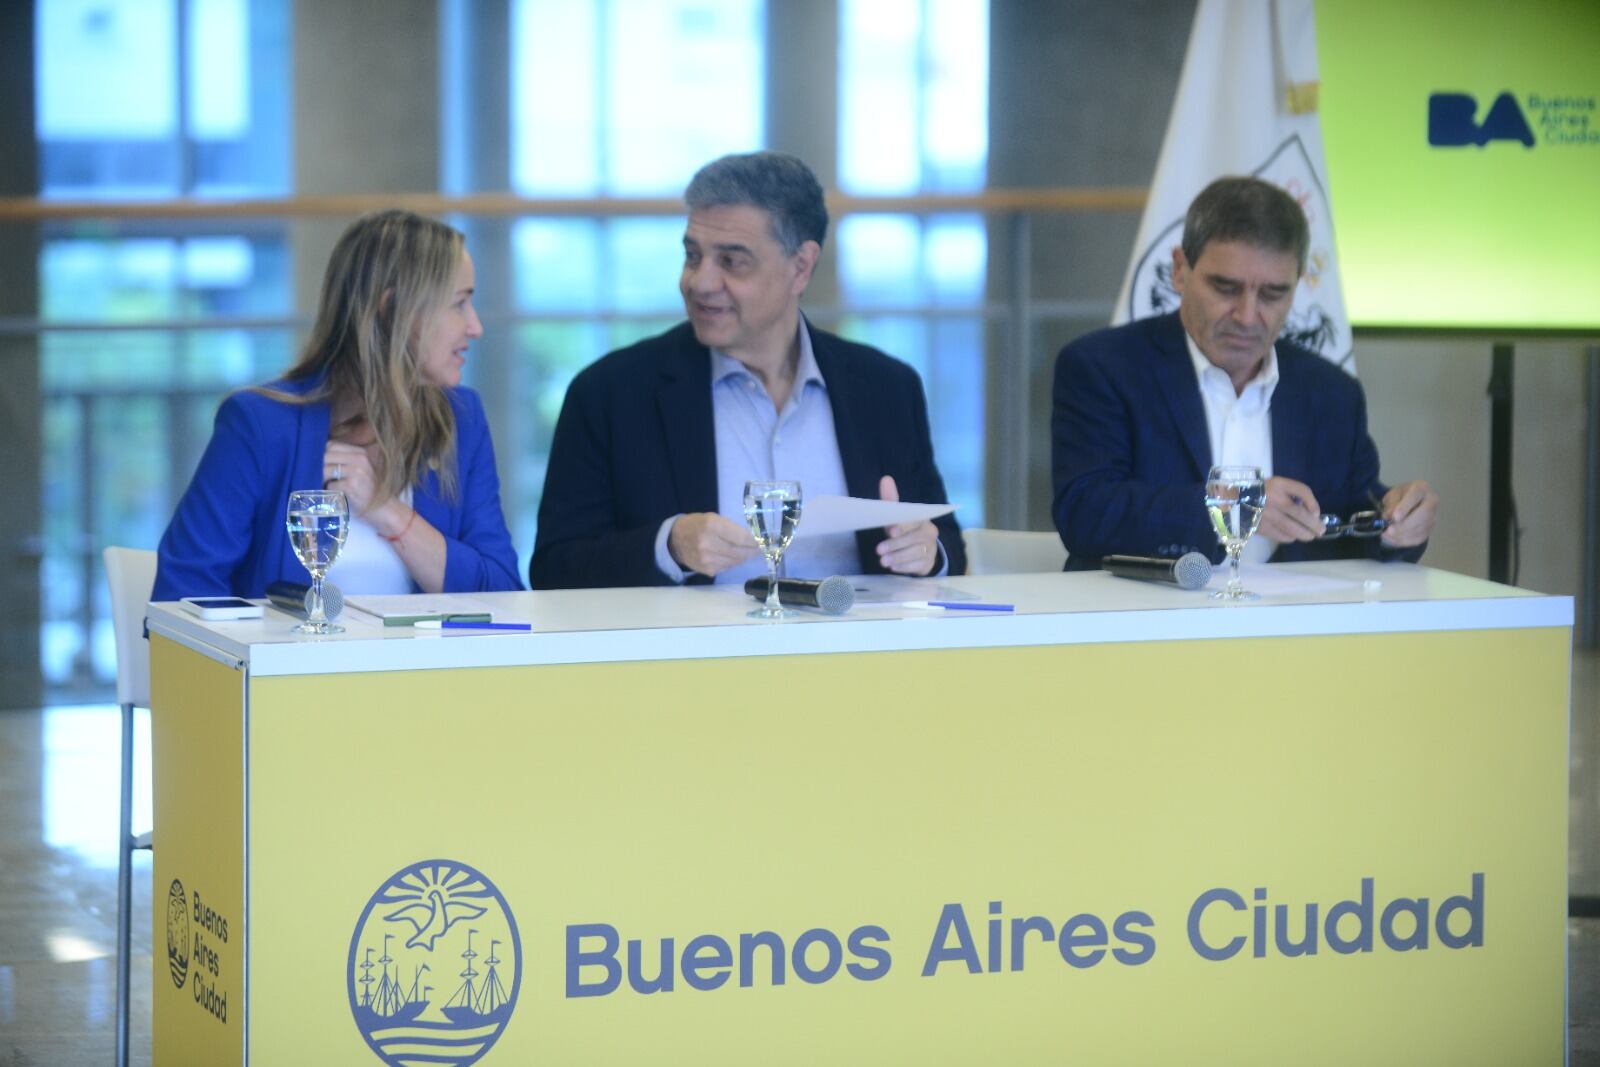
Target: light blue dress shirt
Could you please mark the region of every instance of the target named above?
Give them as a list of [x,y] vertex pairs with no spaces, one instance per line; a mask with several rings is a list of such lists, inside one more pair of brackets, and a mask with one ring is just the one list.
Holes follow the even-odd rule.
[[[809,333],[802,319],[799,328],[800,351],[795,384],[781,413],[759,379],[739,361],[715,349],[710,352],[719,513],[743,527],[743,484],[748,480],[799,480],[804,498],[849,494],[839,450],[827,386],[817,366]],[[853,532],[798,539],[785,553],[782,572],[788,576],[810,578],[859,573],[862,567]],[[655,544],[657,567],[675,583],[688,577],[672,558],[667,545],[672,525],[680,516],[672,516],[661,525]],[[747,578],[767,575],[765,560],[759,556],[714,577],[717,583],[743,583]]]

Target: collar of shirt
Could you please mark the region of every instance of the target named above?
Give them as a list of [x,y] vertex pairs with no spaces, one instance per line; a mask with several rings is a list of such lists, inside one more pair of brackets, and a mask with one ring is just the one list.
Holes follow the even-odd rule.
[[1225,413],[1236,402],[1245,403],[1244,414],[1263,413],[1268,407],[1279,378],[1278,363],[1274,346],[1270,348],[1261,368],[1253,379],[1247,383],[1243,391],[1236,393],[1227,372],[1209,361],[1191,336],[1185,330],[1185,339],[1202,393],[1211,401],[1221,403]]
[[[799,353],[794,384],[783,412],[778,413],[780,418],[798,404],[806,386],[814,383],[826,392],[826,384],[817,366],[811,340],[803,316],[798,325]],[[729,378],[742,377],[765,389],[761,381],[745,364],[717,349],[711,349],[712,367],[712,386],[714,390]]]

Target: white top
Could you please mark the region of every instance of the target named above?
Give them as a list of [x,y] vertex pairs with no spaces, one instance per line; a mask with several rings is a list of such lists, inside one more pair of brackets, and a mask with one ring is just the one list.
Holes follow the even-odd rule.
[[[395,547],[380,535],[373,524],[363,517],[353,516],[349,522],[347,538],[333,567],[329,570],[327,580],[336,585],[343,594],[364,594],[368,595],[407,594],[414,590],[411,576]],[[410,507],[414,496],[409,487],[401,496],[401,500]]]
[[[1273,458],[1270,405],[1279,377],[1275,347],[1270,349],[1261,369],[1242,391],[1237,393],[1226,371],[1212,364],[1185,330],[1185,339],[1194,364],[1207,423],[1213,465],[1252,466],[1259,468],[1264,479],[1273,476]],[[1244,563],[1265,563],[1276,549],[1278,543],[1258,534],[1247,541],[1240,558]]]
[[[873,577],[857,584],[898,600],[970,597],[1015,605],[1015,613],[948,612],[862,602],[842,617],[802,611],[791,621],[767,623],[745,617],[754,602],[737,588],[712,586],[475,593],[464,599],[494,607],[496,621],[532,621],[533,632],[426,631],[386,626],[353,612],[341,618],[344,635],[306,638],[289,632],[296,619],[269,607],[263,619],[207,623],[171,602],[149,607],[148,629],[260,676],[497,666],[1250,637],[1572,626],[1573,598],[1546,596],[1411,564],[1346,561],[1263,565],[1245,570],[1245,586],[1256,576],[1262,600],[1230,605],[1174,586],[1120,579],[1103,572],[970,576],[935,580]],[[418,597],[433,605],[449,596]]]

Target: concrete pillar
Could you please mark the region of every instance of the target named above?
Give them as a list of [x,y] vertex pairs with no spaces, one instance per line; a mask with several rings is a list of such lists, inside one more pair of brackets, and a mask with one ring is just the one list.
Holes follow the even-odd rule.
[[[7,501],[6,520],[0,527],[0,603],[5,607],[0,629],[0,707],[38,707],[42,701],[40,658],[42,522],[41,518],[42,482],[40,376],[38,335],[0,333],[0,456],[0,499]],[[34,86],[34,5],[30,3],[0,4],[0,143],[7,147],[0,155],[0,197],[33,197],[39,193]],[[37,224],[0,223],[0,318],[35,320],[39,317],[38,262],[40,238]]]
[[[826,190],[838,190],[837,160],[839,16],[837,0],[769,0],[766,15],[766,148],[798,156],[810,166]],[[837,264],[833,242],[836,220],[830,220],[830,238],[803,301],[807,307],[836,306],[839,298]]]
[[[293,11],[293,190],[300,197],[333,194],[436,191],[439,175],[439,24],[437,0],[296,0]],[[298,309],[307,316],[314,314],[321,277],[334,242],[349,219],[297,220],[291,227]]]
[[[1146,186],[1152,178],[1195,10],[1192,0],[1134,0],[1116,5],[1089,0],[1009,0],[991,5],[990,187]],[[1107,323],[1139,222],[1138,213],[1034,217],[1024,231],[1011,220],[995,219],[990,225],[991,301],[1006,303],[1026,277],[1028,306],[1054,305],[1058,312],[1019,337],[1009,324],[992,324],[989,331],[987,512],[992,526],[1049,530],[1051,493],[1049,424],[1054,356],[1063,343]]]

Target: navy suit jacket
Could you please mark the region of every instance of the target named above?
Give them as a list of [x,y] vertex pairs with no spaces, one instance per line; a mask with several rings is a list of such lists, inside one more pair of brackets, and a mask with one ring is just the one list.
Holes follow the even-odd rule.
[[[661,523],[672,515],[719,510],[709,350],[697,341],[687,322],[664,333],[608,354],[578,374],[569,387],[553,439],[529,575],[533,589],[670,584],[655,563],[655,542]],[[946,490],[935,464],[921,379],[911,367],[875,349],[840,339],[807,323],[815,357],[831,403],[840,455],[850,495],[877,499],[880,476],[893,475],[902,501],[946,504]],[[959,529],[952,515],[936,520],[950,575],[963,574],[966,562]],[[882,531],[862,531],[856,534],[862,573],[883,573],[875,549]],[[695,574],[689,581],[710,581]]]
[[[155,601],[202,595],[264,596],[266,587],[277,580],[308,583],[309,575],[295,557],[285,529],[285,510],[290,490],[321,488],[330,417],[328,403],[289,404],[252,391],[240,391],[226,398],[217,413],[213,435],[160,543],[153,597]],[[516,555],[502,512],[493,449],[481,400],[471,389],[447,389],[456,423],[457,495],[446,499],[434,471],[426,471],[412,493],[414,510],[444,536],[447,550],[444,583],[446,593],[521,589]],[[272,382],[277,391],[302,394],[318,383],[314,380]],[[339,584],[337,563],[329,579]]]
[[[1092,333],[1062,348],[1055,366],[1052,422],[1053,518],[1069,554],[1067,570],[1096,568],[1102,555],[1119,553],[1173,558],[1197,550],[1219,563],[1224,555],[1202,506],[1205,476],[1212,463],[1206,416],[1180,318],[1174,313]],[[1315,353],[1280,339],[1276,345],[1280,378],[1270,401],[1273,473],[1305,482],[1326,514],[1371,510],[1387,489],[1379,481],[1379,456],[1368,433],[1364,395],[1357,381]],[[1416,560],[1424,549],[1387,550],[1377,538],[1283,543],[1273,555],[1274,562],[1350,557]]]

